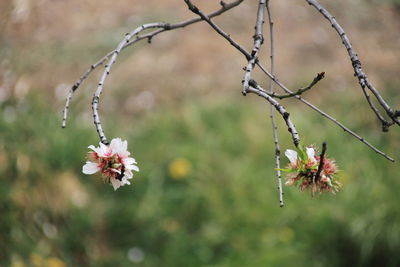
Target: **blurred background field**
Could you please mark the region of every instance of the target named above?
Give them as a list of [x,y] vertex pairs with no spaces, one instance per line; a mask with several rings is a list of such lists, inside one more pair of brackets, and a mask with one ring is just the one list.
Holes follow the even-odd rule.
[[[267,104],[253,95],[243,97],[240,92],[244,59],[204,24],[160,35],[150,44],[144,42],[123,52],[106,86],[101,103],[101,113],[108,138],[119,137],[129,140],[129,148],[142,170],[134,177],[132,186],[123,187],[116,192],[97,176],[85,176],[81,172],[89,145],[99,143],[91,119],[91,97],[100,74],[96,73],[80,88],[72,102],[68,127],[60,129],[61,113],[68,88],[98,58],[115,47],[126,32],[143,23],[157,21],[176,22],[193,16],[180,0],[161,1],[95,0],[1,0],[0,5],[0,266],[320,266],[400,266],[400,250],[399,163],[390,163],[300,103],[290,99],[283,102],[288,108],[305,143],[320,145],[324,141],[328,141],[328,154],[336,159],[341,170],[339,176],[345,187],[337,196],[327,195],[313,198],[293,188],[285,188],[285,207],[280,209],[274,170],[274,149]],[[400,131],[394,126],[389,133],[382,133],[376,120],[363,99],[345,51],[327,23],[302,0],[273,1],[277,41],[277,71],[281,81],[293,88],[304,86],[319,72],[326,71],[326,78],[305,97],[331,114],[399,161]],[[327,6],[347,30],[370,78],[393,105],[399,107],[400,65],[400,10],[398,1],[323,0]],[[248,2],[215,20],[247,48],[252,42],[255,1]],[[282,150],[293,148],[283,122],[279,121]],[[197,1],[203,9],[209,11],[219,8],[218,1]],[[257,76],[260,84],[269,82],[262,76]],[[265,60],[269,50],[264,49]]]

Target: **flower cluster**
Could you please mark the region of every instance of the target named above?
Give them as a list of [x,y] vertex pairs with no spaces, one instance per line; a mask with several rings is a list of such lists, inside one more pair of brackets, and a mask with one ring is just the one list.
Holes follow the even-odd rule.
[[315,155],[316,153],[314,147],[307,147],[305,148],[299,148],[298,152],[289,149],[284,153],[290,162],[288,167],[282,170],[289,173],[287,177],[286,185],[290,186],[294,185],[299,187],[301,191],[310,191],[312,195],[316,192],[322,193],[325,192],[330,192],[334,194],[340,190],[341,183],[337,181],[335,175],[338,171],[334,160],[324,157],[323,158],[323,163],[319,174],[318,171],[320,164],[320,156]]
[[136,165],[136,160],[128,155],[131,153],[127,151],[127,141],[123,141],[119,138],[114,138],[108,146],[100,142],[98,148],[92,145],[87,147],[94,151],[89,152],[89,159],[83,167],[81,171],[85,174],[93,174],[97,172],[101,172],[105,182],[111,183],[115,191],[120,187],[131,183],[127,181],[133,177],[133,171],[139,171],[139,169]]

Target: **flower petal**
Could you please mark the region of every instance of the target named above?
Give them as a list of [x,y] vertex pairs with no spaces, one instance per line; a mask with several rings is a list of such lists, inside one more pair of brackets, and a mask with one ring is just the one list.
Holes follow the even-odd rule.
[[297,162],[297,152],[293,150],[288,149],[285,151],[285,155],[294,166]]
[[91,149],[100,156],[99,154],[103,152],[102,151],[100,147],[96,147],[93,145],[88,146],[89,149]]
[[306,150],[308,158],[314,158],[315,154],[315,152],[314,148],[310,147],[307,147]]
[[111,140],[110,147],[113,153],[114,154],[118,154],[121,158],[125,158],[129,156],[130,154],[131,153],[127,151],[127,148],[128,144],[126,140],[124,141],[123,142],[121,138],[115,138]]
[[119,149],[120,145],[121,147],[122,140],[119,138],[115,138],[111,140],[110,144],[110,148],[113,149],[114,152],[114,149]]
[[128,158],[125,158],[121,161],[126,165],[135,164],[137,163],[135,159],[130,157],[126,157]]
[[113,155],[112,150],[110,147],[100,142],[101,154],[99,153],[98,152],[99,156],[104,157],[109,157]]
[[99,171],[101,169],[98,166],[98,164],[93,162],[87,161],[85,165],[83,166],[82,171],[85,174],[93,174]]
[[128,144],[126,140],[122,141],[122,147],[121,145],[122,150],[128,151],[127,150],[127,148]]
[[122,181],[117,180],[119,179],[111,178],[110,181],[115,191],[122,185],[121,182]]
[[125,168],[129,170],[133,170],[137,172],[139,172],[139,167],[135,165],[125,165]]
[[131,170],[127,169],[125,171],[125,176],[124,177],[128,178],[126,179],[131,179],[133,176],[133,174]]
[[310,162],[315,163],[317,162],[315,158],[315,152],[314,148],[310,147],[307,147],[306,150],[306,154],[307,152],[308,159]]
[[124,185],[130,185],[130,183],[126,177],[126,176],[122,178],[121,183],[122,187]]

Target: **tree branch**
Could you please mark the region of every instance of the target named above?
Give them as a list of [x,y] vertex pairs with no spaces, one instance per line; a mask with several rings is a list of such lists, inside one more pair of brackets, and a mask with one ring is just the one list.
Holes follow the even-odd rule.
[[[272,97],[280,99],[291,98],[289,97],[299,96],[305,92],[309,90],[315,86],[318,82],[324,78],[325,74],[325,72],[320,72],[322,73],[318,73],[316,77],[313,80],[307,87],[301,88],[296,91],[295,92],[283,95],[279,95],[274,92],[268,94]],[[272,74],[272,71],[271,72]]]
[[209,17],[195,6],[190,0],[184,0],[188,7],[192,12],[200,16],[202,20],[206,21],[213,29],[225,39],[233,46],[243,54],[245,55],[247,60],[250,60],[252,57],[250,53],[246,51],[246,50],[230,37],[230,35],[226,33],[218,26],[213,22],[211,21],[210,17]]
[[[280,207],[283,207],[284,205],[282,181],[281,173],[280,158],[280,148],[278,134],[277,129],[278,131],[275,115],[275,111],[272,105],[270,105],[270,115],[273,133],[273,136],[275,148],[275,158],[276,176],[278,181],[278,185],[279,199]],[[270,53],[271,73],[275,76],[275,50],[274,33],[273,28],[274,24],[269,4],[269,0],[267,0],[266,5],[267,15],[269,24],[270,42]],[[273,81],[269,78],[269,92],[271,95],[274,91],[274,85]]]
[[253,48],[251,53],[251,57],[248,61],[248,63],[246,67],[245,68],[245,74],[243,80],[243,84],[242,95],[246,95],[248,87],[249,87],[249,81],[251,78],[251,74],[254,68],[258,55],[260,48],[264,41],[263,33],[264,15],[265,17],[266,1],[264,0],[260,0],[259,2],[255,27],[255,33],[253,37],[254,41]]
[[[85,73],[76,81],[69,91],[63,112],[62,128],[65,128],[68,115],[69,105],[74,93],[80,86],[90,75],[95,69],[101,65],[103,65],[106,60],[116,52],[113,50],[108,53],[103,57],[89,67]],[[164,24],[167,26],[165,28],[159,29],[149,33],[141,35],[137,35],[135,38],[124,44],[121,50],[126,48],[141,40],[146,39],[151,42],[152,38],[157,35],[163,32],[186,27],[192,24],[202,21],[203,19],[198,17],[173,24]],[[211,18],[217,16],[218,16],[231,9],[241,4],[245,0],[237,0],[227,4],[221,1],[221,8],[207,15]]]
[[124,39],[122,40],[114,51],[105,68],[98,84],[98,86],[93,96],[92,100],[92,104],[93,118],[95,126],[99,136],[102,143],[108,144],[108,142],[101,124],[100,116],[98,112],[98,106],[100,99],[104,86],[105,81],[110,73],[112,67],[121,51],[126,43],[128,43],[131,38],[142,31],[153,28],[163,28],[168,27],[168,24],[160,23],[148,23],[150,24],[145,24],[137,28],[131,32],[126,34]]
[[277,101],[268,95],[264,89],[259,86],[255,80],[251,79],[249,82],[249,86],[247,90],[248,93],[253,93],[267,100],[270,104],[274,106],[277,111],[281,114],[283,119],[284,119],[287,126],[288,126],[288,130],[292,136],[292,138],[293,142],[296,147],[299,145],[300,139],[294,124],[292,122],[290,118],[290,114],[286,111],[285,107],[282,105]]
[[[359,59],[357,54],[353,48],[351,43],[348,37],[343,29],[332,15],[316,0],[306,0],[308,4],[312,6],[318,10],[330,23],[340,37],[347,51],[351,61],[355,74],[354,74],[357,78],[369,105],[376,115],[381,122],[384,131],[387,131],[389,127],[395,123],[400,125],[400,122],[396,113],[386,102],[375,87],[370,83],[366,75],[363,71],[361,67],[361,62]],[[365,88],[367,88],[373,93],[380,105],[385,111],[388,116],[392,119],[392,122],[388,122],[381,114],[372,102],[368,93]]]
[[326,142],[323,142],[322,146],[322,150],[320,156],[320,160],[318,168],[316,174],[314,175],[313,180],[314,182],[319,180],[322,177],[320,177],[324,164],[324,159],[327,148],[327,146]]
[[[294,97],[324,117],[328,119],[334,123],[346,132],[363,143],[375,152],[380,155],[384,157],[390,161],[395,162],[393,158],[389,156],[385,153],[378,149],[367,141],[362,137],[347,127],[336,119],[330,115],[301,97],[297,95]],[[264,73],[269,77],[281,88],[287,93],[292,94],[294,93],[268,72],[268,71],[262,64],[258,63],[257,64]]]

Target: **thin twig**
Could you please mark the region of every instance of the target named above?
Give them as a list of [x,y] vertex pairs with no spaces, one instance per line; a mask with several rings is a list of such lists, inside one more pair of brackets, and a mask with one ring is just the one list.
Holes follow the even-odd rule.
[[279,102],[268,95],[265,90],[258,85],[255,80],[251,79],[249,82],[249,86],[247,90],[248,93],[253,93],[267,100],[270,104],[274,106],[276,110],[280,113],[285,122],[288,127],[288,130],[292,136],[293,142],[296,147],[299,145],[300,139],[294,124],[292,122],[290,118],[290,114],[286,111],[285,107],[279,103]]
[[[300,101],[308,106],[312,109],[319,113],[319,114],[333,122],[343,130],[349,134],[363,143],[375,152],[380,155],[384,157],[390,161],[395,162],[393,158],[389,156],[385,153],[378,149],[367,141],[362,137],[350,129],[333,117],[327,113],[323,111],[317,107],[301,97],[296,95],[295,98],[296,98]],[[294,93],[290,90],[278,80],[268,72],[268,71],[262,64],[258,63],[257,64],[264,73],[269,77],[281,88],[287,93]]]
[[[400,121],[396,115],[396,111],[393,110],[386,102],[375,87],[370,83],[366,75],[363,71],[361,66],[361,62],[350,41],[348,37],[343,29],[337,21],[334,16],[331,15],[329,11],[322,6],[317,0],[306,0],[308,4],[314,7],[329,21],[331,25],[339,35],[347,51],[349,56],[356,76],[362,89],[367,101],[379,120],[381,121],[384,131],[387,131],[389,126],[393,125],[395,123],[400,125]],[[391,118],[393,122],[389,122],[381,115],[379,111],[372,102],[368,93],[364,88],[367,88],[373,93],[380,105],[385,111],[387,115]]]
[[[325,74],[325,72],[320,72],[322,73],[318,73],[316,77],[313,80],[307,87],[301,88],[296,91],[295,92],[283,95],[279,95],[274,92],[269,92],[270,96],[275,98],[282,99],[288,98],[296,96],[300,96],[300,95],[314,87],[318,82],[324,78]],[[271,74],[273,74],[272,70],[271,69]]]
[[[79,87],[90,75],[94,70],[105,62],[116,50],[112,50],[100,59],[95,63],[90,66],[87,70],[74,84],[70,89],[68,94],[63,112],[62,128],[65,128],[68,115],[69,105],[74,93]],[[157,35],[163,32],[185,27],[192,24],[199,22],[204,19],[197,17],[191,19],[180,22],[173,24],[165,24],[169,26],[146,34],[136,36],[136,38],[124,44],[122,50],[128,47],[141,40],[146,39],[151,42],[152,38]],[[225,12],[241,4],[245,0],[237,0],[230,3],[221,2],[221,8],[207,15],[211,18],[220,15]]]
[[197,6],[196,6],[189,0],[184,0],[190,10],[194,13],[198,15],[205,21],[219,34],[224,38],[233,46],[239,51],[246,56],[246,59],[249,60],[252,58],[251,54],[244,49],[244,48],[231,38],[229,34],[225,33],[222,29],[213,22],[211,20],[206,14],[199,10]]
[[324,164],[324,158],[326,153],[327,147],[327,146],[326,142],[323,142],[322,146],[322,150],[320,156],[320,160],[318,168],[316,173],[313,178],[314,181],[318,181],[321,177],[320,178],[321,174]]
[[129,42],[132,37],[144,30],[152,28],[164,28],[169,26],[163,23],[148,23],[150,24],[145,24],[137,28],[131,32],[126,34],[124,39],[122,40],[114,51],[112,55],[107,64],[98,84],[98,86],[93,96],[92,103],[93,118],[95,126],[101,142],[105,144],[109,144],[106,137],[100,120],[100,116],[98,112],[98,106],[99,102],[104,86],[104,84],[110,72],[113,65],[116,61],[118,55],[121,51],[124,45]]
[[266,6],[266,1],[264,0],[260,0],[259,2],[256,21],[255,28],[255,33],[253,37],[254,40],[253,47],[251,54],[251,58],[248,60],[248,64],[245,68],[245,72],[243,80],[243,84],[242,93],[244,95],[246,95],[248,87],[249,87],[249,80],[251,79],[251,75],[258,57],[258,55],[260,48],[264,41],[263,32],[264,19]]
[[[276,122],[275,113],[276,112],[270,103],[270,115],[273,132],[273,136],[275,148],[275,161],[276,173],[278,184],[279,199],[280,207],[283,207],[284,205],[282,180],[280,162],[280,148]],[[266,4],[267,14],[269,24],[270,40],[270,53],[271,73],[275,76],[275,50],[274,33],[273,28],[274,24],[269,4],[269,0],[267,0]],[[274,85],[273,81],[269,78],[269,92],[271,95],[274,91]]]

